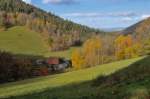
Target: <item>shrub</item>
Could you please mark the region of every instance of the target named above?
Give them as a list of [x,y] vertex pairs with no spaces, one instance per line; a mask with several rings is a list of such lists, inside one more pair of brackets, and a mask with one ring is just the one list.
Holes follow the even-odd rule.
[[0,83],[8,82],[13,81],[19,80],[27,78],[32,77],[32,69],[33,69],[31,60],[23,58],[18,58],[13,55],[9,53],[4,52],[0,52]]

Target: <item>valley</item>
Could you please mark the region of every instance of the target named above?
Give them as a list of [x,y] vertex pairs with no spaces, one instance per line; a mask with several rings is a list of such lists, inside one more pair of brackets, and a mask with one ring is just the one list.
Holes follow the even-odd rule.
[[[0,99],[150,99],[150,19],[148,10],[150,1],[126,0],[99,0],[101,1],[93,0],[91,1],[79,0],[15,0],[0,0]],[[132,11],[130,12],[126,11],[127,9]]]

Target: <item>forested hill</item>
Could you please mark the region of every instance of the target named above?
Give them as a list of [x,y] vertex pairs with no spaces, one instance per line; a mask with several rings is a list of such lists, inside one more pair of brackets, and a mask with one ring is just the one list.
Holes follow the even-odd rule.
[[149,47],[150,43],[150,17],[148,18],[143,20],[129,27],[122,31],[122,33],[126,35],[130,34],[131,35],[138,40],[135,41],[137,42],[141,42],[142,46],[142,49],[144,49],[144,51],[141,51],[147,54],[150,54],[150,50],[149,52],[150,48],[150,45]]
[[139,37],[141,39],[145,39],[143,40],[148,39],[149,39],[150,35],[150,18],[148,18],[146,19],[141,21],[127,28],[122,32],[125,34],[132,34]]
[[[27,4],[24,2],[20,0],[0,0],[0,28],[4,28],[6,29],[13,26],[26,26],[30,29],[40,33],[45,40],[48,45],[53,49],[51,50],[62,50],[67,48],[78,43],[84,39],[91,33],[102,33],[101,31],[78,24],[72,22],[59,17],[49,12],[47,12],[41,9],[29,4]],[[61,46],[60,44],[61,41]]]

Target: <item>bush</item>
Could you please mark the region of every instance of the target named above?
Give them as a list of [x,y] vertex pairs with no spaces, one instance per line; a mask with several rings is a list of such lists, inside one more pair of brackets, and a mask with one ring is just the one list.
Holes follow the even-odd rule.
[[13,55],[12,55],[9,53],[4,52],[0,52],[0,83],[8,82],[13,81],[19,80],[31,77],[32,75],[32,62],[30,60],[23,58],[17,58]]

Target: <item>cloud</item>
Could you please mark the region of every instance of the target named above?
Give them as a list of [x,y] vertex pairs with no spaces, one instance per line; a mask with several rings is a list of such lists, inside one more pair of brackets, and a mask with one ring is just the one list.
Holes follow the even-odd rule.
[[141,16],[141,19],[145,19],[150,17],[150,14],[145,14]]
[[120,20],[123,22],[130,22],[134,20],[135,20],[135,18],[129,17],[124,17]]
[[63,14],[63,16],[72,17],[96,17],[103,16],[103,14],[99,13],[65,13],[67,14]]
[[30,0],[21,0],[27,3],[31,4],[32,1]]
[[75,4],[77,2],[74,0],[43,0],[44,5],[45,4],[49,4],[48,3],[59,5],[57,4]]
[[140,13],[128,12],[121,12],[107,13],[92,13],[94,12],[90,13],[92,12],[87,13],[83,13],[79,12],[77,13],[68,13],[62,14],[63,17],[70,18],[82,18],[80,19],[86,18],[90,18],[94,19],[99,18],[104,19],[102,18],[109,19],[115,19],[121,22],[129,22],[142,20],[147,18],[150,17],[150,14],[146,13],[148,14],[141,13],[140,15]]
[[139,21],[144,19],[150,17],[150,13],[144,13],[128,12],[113,12],[109,13],[108,11],[108,13],[106,12],[102,13],[98,12],[78,12],[74,13],[67,13],[61,14],[62,17],[66,19],[71,20],[78,23],[85,25],[89,25],[88,26],[97,28],[104,27],[127,27],[133,24],[138,22]]
[[137,14],[132,12],[123,12],[121,13],[69,13],[63,14],[63,16],[72,17],[133,17],[137,16]]

